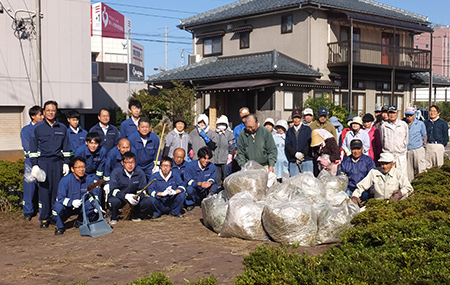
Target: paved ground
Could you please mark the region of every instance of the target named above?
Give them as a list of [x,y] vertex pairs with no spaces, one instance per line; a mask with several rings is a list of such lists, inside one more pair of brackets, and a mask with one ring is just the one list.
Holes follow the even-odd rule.
[[[121,221],[114,226],[114,233],[96,238],[81,237],[77,228],[69,228],[63,236],[55,236],[53,226],[48,229],[40,229],[36,217],[30,222],[22,221],[20,213],[0,213],[0,284],[72,284],[78,281],[88,281],[87,284],[125,284],[156,271],[163,271],[174,284],[185,284],[187,280],[196,281],[196,277],[215,275],[219,284],[233,284],[235,275],[243,272],[242,267],[243,257],[261,244],[278,245],[273,242],[248,241],[235,238],[221,238],[201,224],[201,209],[196,208],[182,219],[165,216],[160,219],[139,222]],[[330,245],[300,248],[310,254],[319,254],[328,249]]]

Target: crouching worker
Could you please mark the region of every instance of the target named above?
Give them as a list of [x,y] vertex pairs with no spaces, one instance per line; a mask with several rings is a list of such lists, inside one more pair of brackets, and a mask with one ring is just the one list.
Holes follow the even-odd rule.
[[186,206],[186,210],[190,211],[194,209],[195,205],[200,205],[201,201],[209,194],[216,193],[218,188],[215,181],[216,173],[216,169],[215,165],[210,162],[213,155],[211,150],[207,147],[203,147],[198,150],[197,157],[198,155],[198,160],[195,160],[188,164],[186,168],[185,175],[185,180],[187,183],[186,192],[187,190]]
[[[87,176],[86,173],[86,162],[84,158],[80,157],[75,157],[71,160],[70,165],[71,173],[60,180],[58,189],[57,200],[54,205],[52,213],[56,223],[55,235],[61,235],[65,232],[64,223],[71,215],[79,215],[75,222],[74,227],[79,227],[82,221],[83,217],[81,214],[82,200],[83,195],[86,193],[90,184],[94,183],[93,177]],[[85,203],[87,217],[91,220],[96,219],[98,214],[96,213],[97,209],[93,206],[93,199],[98,199],[101,192],[100,188],[96,187],[91,192],[92,196]]]
[[380,156],[379,162],[382,166],[371,170],[365,178],[358,183],[356,189],[353,193],[351,200],[356,203],[359,204],[362,193],[367,190],[373,185],[374,187],[374,198],[381,200],[399,201],[402,197],[406,197],[414,190],[408,180],[407,176],[399,168],[394,168],[395,162],[395,158],[393,154],[389,153],[382,153]]
[[145,217],[151,214],[152,208],[150,197],[145,197],[145,193],[141,193],[137,200],[133,199],[137,192],[145,187],[147,183],[146,176],[143,170],[136,166],[136,155],[131,152],[127,152],[122,155],[122,167],[115,168],[111,174],[110,183],[110,193],[108,199],[111,213],[110,224],[113,225],[117,223],[119,216],[119,209],[123,208],[128,203],[130,203],[132,207],[131,217],[133,221],[140,221],[141,217]]
[[150,180],[156,179],[154,183],[151,184],[148,191],[151,197],[152,203],[154,207],[153,218],[155,219],[164,214],[168,214],[175,217],[182,217],[181,213],[186,197],[184,183],[178,174],[172,171],[173,162],[171,158],[167,156],[162,158],[160,165],[160,170],[152,175]]

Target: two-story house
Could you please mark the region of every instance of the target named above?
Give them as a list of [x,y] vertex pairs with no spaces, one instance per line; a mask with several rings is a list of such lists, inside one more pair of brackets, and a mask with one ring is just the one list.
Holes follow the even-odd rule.
[[325,93],[333,100],[355,113],[362,114],[373,111],[376,104],[388,105],[395,104],[402,110],[411,99],[411,74],[415,72],[427,72],[430,68],[430,51],[414,49],[414,35],[431,31],[426,17],[369,0],[243,0],[182,20],[178,27],[193,34],[193,55],[189,65],[157,74],[148,78],[148,85],[170,87],[172,80],[180,80],[197,88],[200,100],[196,107],[198,113],[208,110],[213,126],[217,115],[226,114],[235,125],[239,122],[237,111],[243,105],[264,117],[270,116],[276,119],[287,119],[292,109],[302,107],[305,100],[310,96],[320,96]]

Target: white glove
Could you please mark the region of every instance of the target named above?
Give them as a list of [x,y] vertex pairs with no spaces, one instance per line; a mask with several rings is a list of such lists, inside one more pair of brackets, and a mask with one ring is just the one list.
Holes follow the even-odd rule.
[[343,147],[343,149],[347,156],[350,156],[352,154],[350,149],[346,148],[348,147]]
[[164,197],[168,195],[168,190],[167,189],[165,190],[162,192],[161,191],[161,196]]
[[63,164],[63,174],[65,177],[68,173],[69,175],[70,169],[68,164]]
[[75,208],[79,208],[81,206],[82,202],[82,200],[80,199],[75,199],[74,201],[73,199],[72,206]]
[[160,170],[159,166],[156,165],[156,167],[155,165],[152,171],[152,175],[153,174],[159,171]]
[[34,165],[31,170],[31,175],[35,178],[37,179],[38,177],[38,175],[41,170],[38,165]]
[[136,206],[138,204],[139,200],[140,197],[139,196],[137,200],[134,199],[134,194],[127,194],[126,193],[125,198],[132,206]]
[[172,189],[171,188],[169,195],[171,196],[176,195],[176,190]]
[[303,162],[304,158],[304,154],[301,152],[296,152],[295,155],[295,157],[300,163]]
[[108,184],[104,185],[103,189],[105,193],[105,194],[107,197],[110,191],[110,186],[111,185]]

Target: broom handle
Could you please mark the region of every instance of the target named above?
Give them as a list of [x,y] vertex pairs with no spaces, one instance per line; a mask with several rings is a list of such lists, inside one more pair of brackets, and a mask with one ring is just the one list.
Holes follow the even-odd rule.
[[135,199],[133,200],[137,200],[140,194],[144,192],[142,191],[145,191],[156,179],[155,177],[153,180],[142,189],[136,193],[136,194],[133,198]]
[[159,158],[160,150],[161,150],[162,140],[163,138],[166,125],[165,123],[163,126],[163,127],[160,140],[158,149],[157,156],[155,162],[156,164]]

